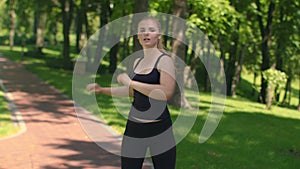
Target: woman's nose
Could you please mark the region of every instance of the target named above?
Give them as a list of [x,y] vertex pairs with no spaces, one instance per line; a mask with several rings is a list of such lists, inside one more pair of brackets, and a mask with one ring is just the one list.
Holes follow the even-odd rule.
[[145,31],[144,33],[143,31],[143,35],[149,35],[149,31]]

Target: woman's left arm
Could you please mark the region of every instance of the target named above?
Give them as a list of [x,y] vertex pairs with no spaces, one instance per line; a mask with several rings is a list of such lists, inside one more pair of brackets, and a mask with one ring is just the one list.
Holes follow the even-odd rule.
[[127,74],[122,74],[118,76],[118,82],[130,87],[140,92],[145,95],[154,99],[161,100],[170,100],[173,95],[174,90],[175,86],[175,68],[173,60],[171,57],[163,57],[158,64],[158,67],[157,67],[160,72],[160,84],[152,84],[144,83],[136,81],[130,79]]

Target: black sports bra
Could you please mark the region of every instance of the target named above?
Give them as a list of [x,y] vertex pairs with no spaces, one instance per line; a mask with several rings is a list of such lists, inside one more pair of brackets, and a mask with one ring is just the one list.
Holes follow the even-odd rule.
[[150,72],[146,74],[135,73],[135,70],[138,65],[142,59],[142,58],[139,59],[135,66],[134,66],[132,79],[138,81],[150,84],[158,84],[160,83],[159,79],[160,81],[160,74],[157,68],[157,66],[159,62],[159,61],[164,55],[165,54],[161,54],[158,58],[154,65],[154,66]]
[[[159,120],[164,119],[170,116],[169,113],[167,106],[167,101],[164,101],[151,98],[143,94],[138,91],[134,90],[133,101],[132,106],[133,106],[130,113],[131,116],[147,120]],[[161,54],[158,58],[153,68],[150,73],[144,74],[139,74],[134,72],[136,68],[142,59],[143,58],[139,59],[135,66],[131,75],[131,79],[137,81],[150,84],[160,84],[160,73],[157,68],[159,61],[165,54]]]

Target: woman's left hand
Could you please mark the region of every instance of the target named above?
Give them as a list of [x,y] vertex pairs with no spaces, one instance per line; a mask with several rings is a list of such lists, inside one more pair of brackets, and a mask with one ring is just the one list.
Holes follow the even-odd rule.
[[124,85],[129,87],[130,83],[131,83],[131,79],[130,78],[126,73],[121,73],[123,74],[118,75],[117,79],[118,83],[124,84]]

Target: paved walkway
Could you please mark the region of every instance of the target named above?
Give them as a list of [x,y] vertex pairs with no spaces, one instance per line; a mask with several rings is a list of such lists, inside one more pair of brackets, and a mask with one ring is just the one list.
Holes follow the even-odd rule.
[[[87,168],[100,169],[120,169],[120,157],[106,151],[92,141],[83,130],[79,121],[72,101],[31,73],[27,71],[20,65],[15,63],[4,57],[0,57],[0,79],[2,79],[5,86],[22,117],[27,128],[23,132],[13,137],[0,140],[0,169],[56,169],[60,168],[77,169]],[[96,120],[87,120],[92,122],[90,126],[97,125],[97,131],[108,138],[113,138],[118,137],[108,129],[106,125]],[[119,149],[120,143],[116,143],[109,145],[113,149]]]

